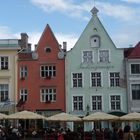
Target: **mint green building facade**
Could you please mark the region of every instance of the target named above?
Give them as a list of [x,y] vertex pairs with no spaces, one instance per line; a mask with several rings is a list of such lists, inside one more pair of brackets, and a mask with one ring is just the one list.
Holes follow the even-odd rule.
[[[92,16],[89,22],[81,35],[73,48],[67,53],[66,60],[66,111],[71,114],[74,114],[78,116],[83,117],[87,115],[95,112],[102,111],[107,113],[116,114],[120,115],[127,112],[127,99],[126,92],[125,73],[124,58],[123,49],[118,49],[114,44],[99,19],[97,15],[98,11],[95,7],[91,10]],[[89,130],[94,127],[99,128],[95,124],[89,123],[85,123],[84,128],[85,130]],[[105,125],[104,123],[100,125]],[[74,125],[73,126],[74,129]]]

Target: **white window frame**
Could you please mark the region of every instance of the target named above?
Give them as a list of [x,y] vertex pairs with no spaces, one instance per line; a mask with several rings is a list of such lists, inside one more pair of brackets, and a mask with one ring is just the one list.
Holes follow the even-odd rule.
[[132,90],[132,85],[140,85],[140,83],[131,83],[130,86],[130,90],[131,96],[130,94],[131,100],[135,101],[139,101],[140,99],[133,99]]
[[27,101],[28,97],[28,90],[26,89],[20,89],[20,99],[22,99],[22,101]]
[[[0,56],[0,66],[0,70],[8,70],[9,68],[9,57],[7,56]],[[3,69],[2,66],[2,60],[1,59],[4,58],[3,65]],[[7,62],[6,60],[7,58]],[[7,63],[7,64],[6,65],[6,63]],[[4,69],[4,67],[5,67],[5,68]]]
[[134,65],[139,65],[139,70],[140,68],[140,63],[130,63],[129,65],[130,71],[130,75],[140,75],[140,73],[132,73],[132,71],[131,66]]
[[[94,52],[91,50],[83,50],[82,53],[82,63],[89,64],[94,62]],[[89,57],[85,58],[88,59],[88,63],[87,60],[85,63],[84,61],[84,57],[83,59],[84,55],[84,52],[91,52],[92,56],[91,55],[92,58],[89,62]]]
[[[52,87],[48,88],[41,88],[40,91],[40,102],[56,102],[56,88],[50,88]],[[48,100],[47,98],[48,96]],[[53,92],[50,92],[51,91]],[[50,96],[51,96],[51,97],[50,98]]]
[[[95,111],[102,111],[103,109],[103,96],[102,95],[92,95],[91,98],[91,105],[92,109],[90,110]],[[93,110],[93,99],[92,101],[93,96],[97,97],[98,96],[102,97],[101,98],[101,109],[97,109],[98,103],[97,99],[96,102],[97,100],[96,105],[96,110]]]
[[[109,83],[109,87],[120,87],[120,72],[111,72],[111,70],[108,74],[110,75],[108,75]],[[116,79],[115,77],[115,82],[114,86],[111,86],[110,73],[115,73],[113,74],[118,73],[119,73],[119,86],[116,86]]]
[[[72,95],[72,111],[84,111],[85,110],[85,105],[84,105],[84,95],[79,94],[77,95],[77,94]],[[82,100],[83,101],[82,104],[83,105],[82,108],[83,108],[83,110],[79,110],[79,107],[78,107],[78,110],[74,110],[74,100],[73,99],[74,99],[74,97],[82,97]],[[78,106],[79,106],[79,105]]]
[[[108,49],[99,49],[98,52],[98,62],[103,63],[109,63],[110,61],[110,50]],[[108,58],[108,61],[100,61],[100,51],[108,51],[108,56],[109,54]]]
[[[9,84],[0,84],[0,97],[0,102],[5,101],[9,99]],[[3,94],[4,99],[3,97],[3,100],[1,96],[2,96],[1,94]]]
[[[74,72],[72,73],[71,74],[72,86],[72,88],[83,88],[84,87],[83,82],[84,77],[82,72]],[[81,87],[79,86],[74,87],[73,74],[81,74],[82,76],[82,80],[81,83],[82,81],[82,86]],[[77,85],[80,85],[78,83],[80,79],[79,78],[75,78],[77,79]],[[79,80],[78,81],[78,79],[79,79]]]
[[[94,88],[95,87],[95,88],[98,87],[102,87],[102,72],[98,71],[99,72],[95,71],[93,72],[92,70],[90,73],[90,86]],[[100,79],[101,83],[101,86],[96,86],[92,86],[92,76],[91,78],[92,73],[100,73],[101,75],[101,81]],[[96,83],[97,85],[97,80]]]
[[[111,95],[109,96],[110,109],[111,111],[121,111],[122,110],[122,98],[121,95],[117,95],[117,94]],[[111,96],[119,96],[120,97],[120,109],[116,109],[116,103],[115,103],[115,109],[112,109],[112,107],[111,107]],[[116,97],[115,97],[116,98]],[[116,101],[115,102],[116,102]]]
[[[40,68],[40,77],[44,78],[51,77],[55,77],[56,75],[56,66],[54,65],[41,65]],[[48,68],[52,67],[51,68],[51,69]],[[42,68],[43,68],[43,69],[42,70]],[[43,73],[45,74],[42,74]]]
[[24,78],[28,76],[28,70],[27,66],[21,66],[20,69],[20,78]]

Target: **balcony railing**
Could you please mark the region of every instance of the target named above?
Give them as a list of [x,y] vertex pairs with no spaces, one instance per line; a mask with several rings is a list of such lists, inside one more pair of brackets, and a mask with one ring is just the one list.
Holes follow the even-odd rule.
[[12,46],[18,46],[19,45],[18,40],[19,39],[0,39],[0,46],[7,46],[11,47]]

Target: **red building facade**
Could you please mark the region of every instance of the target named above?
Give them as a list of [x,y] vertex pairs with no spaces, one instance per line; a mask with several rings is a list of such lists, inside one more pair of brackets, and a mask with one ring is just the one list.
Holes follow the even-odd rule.
[[30,49],[30,45],[28,43],[28,38],[27,34],[23,34],[21,35],[21,39],[23,43],[21,44],[22,50],[23,51],[19,52],[18,59],[18,98],[17,109],[20,110],[28,110],[32,111],[37,112],[46,116],[49,116],[60,112],[65,111],[65,60],[66,44],[64,41],[63,46],[64,44],[63,49],[61,48],[52,31],[49,25],[47,25],[37,45],[36,46],[35,51],[32,52]]

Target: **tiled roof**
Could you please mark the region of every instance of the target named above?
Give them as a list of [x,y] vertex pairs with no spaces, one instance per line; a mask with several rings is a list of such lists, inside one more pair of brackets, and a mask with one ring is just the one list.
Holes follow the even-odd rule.
[[127,57],[129,59],[140,59],[140,42],[138,42],[136,46],[133,48],[127,48],[129,49],[125,51],[125,57]]
[[127,58],[130,54],[134,48],[125,48],[124,51],[124,57]]
[[29,60],[30,59],[31,61],[32,57],[32,52],[27,52],[29,53],[24,52],[26,53],[19,53],[18,56],[19,60]]

